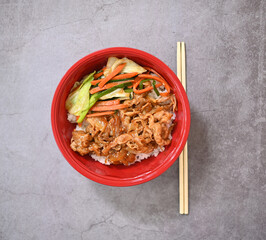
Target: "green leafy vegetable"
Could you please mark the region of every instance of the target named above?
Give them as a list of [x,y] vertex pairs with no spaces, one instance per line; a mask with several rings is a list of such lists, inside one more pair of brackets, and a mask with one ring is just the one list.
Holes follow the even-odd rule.
[[66,101],[65,106],[67,110],[69,113],[79,117],[79,122],[82,122],[84,118],[81,117],[86,111],[89,105],[90,100],[90,96],[89,91],[91,86],[91,82],[93,79],[93,75],[96,73],[94,72],[85,77],[81,85],[74,90],[74,91],[70,93]]

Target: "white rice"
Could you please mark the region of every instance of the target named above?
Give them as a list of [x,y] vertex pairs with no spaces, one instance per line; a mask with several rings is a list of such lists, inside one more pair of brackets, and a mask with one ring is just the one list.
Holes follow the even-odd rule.
[[152,152],[147,154],[145,153],[136,154],[136,162],[139,162],[143,160],[144,159],[146,159],[152,156],[153,156],[157,157],[159,154],[161,152],[165,150],[165,148],[163,147],[159,148],[161,147],[159,147],[153,151]]
[[86,128],[83,123],[82,127],[81,125],[80,127],[77,123],[76,128],[77,131],[82,131],[86,132]]
[[[77,124],[76,124],[76,128],[74,128],[78,131],[84,131],[85,133],[86,129],[85,121],[84,120],[82,126],[80,126]],[[68,114],[68,118],[67,116],[68,121],[72,123],[77,123],[76,120],[76,116],[69,113]]]
[[74,123],[76,123],[76,116],[69,113],[68,114],[67,118],[69,122]]
[[105,165],[110,165],[110,162],[109,161],[105,161],[106,157],[102,156],[99,156],[95,154],[90,154],[90,155],[95,161],[99,161],[101,163]]

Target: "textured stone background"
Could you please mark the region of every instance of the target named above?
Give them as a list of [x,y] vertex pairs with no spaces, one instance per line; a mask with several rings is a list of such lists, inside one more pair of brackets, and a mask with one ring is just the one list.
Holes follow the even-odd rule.
[[[38,1],[0,0],[0,137],[0,239],[42,239],[141,239],[145,240],[170,239],[266,239],[266,182],[265,178],[266,158],[266,90],[265,21],[266,4],[264,0],[168,1],[81,1]],[[74,170],[63,158],[54,141],[50,125],[50,108],[53,94],[60,79],[69,67],[80,58],[93,51],[112,46],[126,46],[138,48],[155,55],[176,71],[176,41],[185,41],[187,45],[187,69],[188,92],[192,113],[192,122],[189,143],[190,216],[179,216],[178,211],[178,167],[177,163],[157,179],[138,186],[127,188],[117,188],[100,185],[87,179]]]

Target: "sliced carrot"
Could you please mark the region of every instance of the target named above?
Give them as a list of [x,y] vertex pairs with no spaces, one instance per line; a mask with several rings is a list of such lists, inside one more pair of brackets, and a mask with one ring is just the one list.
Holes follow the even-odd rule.
[[129,80],[127,81],[123,81],[115,82],[104,85],[104,86],[103,88],[99,87],[96,87],[90,90],[90,94],[93,94],[101,91],[104,90],[108,89],[115,86],[119,85],[123,83],[134,82],[134,80]]
[[159,94],[162,96],[166,96],[170,94],[171,89],[168,83],[162,78],[158,77],[148,74],[141,74],[137,76],[140,78],[148,78],[153,79],[159,82],[163,83],[164,86],[167,92],[161,93]]
[[106,89],[105,87],[103,88],[96,87],[90,90],[90,94],[93,94]]
[[112,78],[112,80],[117,80],[131,78],[139,74],[136,72],[132,72],[134,73],[129,73],[118,75]]
[[[79,117],[80,116],[76,116],[76,121],[78,121]],[[83,123],[78,123],[78,127],[79,125],[81,128],[82,124]]]
[[119,65],[118,65],[113,72],[110,73],[107,77],[102,79],[103,80],[99,83],[99,87],[102,88],[103,88],[104,85],[115,76],[120,73],[123,69],[125,67],[126,63],[124,63]]
[[91,109],[91,111],[105,111],[116,110],[126,108],[128,107],[128,105],[122,104],[116,104],[118,105],[103,106],[93,106]]
[[101,72],[97,73],[94,75],[94,79],[97,79],[104,74],[104,70],[107,68],[105,67],[101,69]]
[[159,81],[163,83],[166,83],[167,85],[167,83],[164,79],[153,75],[147,74],[141,74],[137,77],[142,78],[146,78],[153,79],[157,81]]
[[108,111],[104,112],[102,112],[87,114],[86,117],[96,117],[100,116],[111,115],[115,113],[114,111]]
[[107,106],[120,104],[120,99],[114,99],[116,100],[103,101],[99,101],[93,106]]
[[103,71],[101,72],[100,72],[94,75],[94,79],[98,79],[99,77],[103,75]]
[[156,71],[149,67],[143,67],[147,70],[149,71],[147,72],[151,72],[155,74],[159,77],[163,79],[163,77]]
[[[139,79],[138,81],[134,83],[133,88],[134,93],[139,94],[140,94],[144,93],[153,89],[153,86],[147,87],[143,89],[140,90],[138,89],[137,88],[141,81],[142,80],[144,79],[140,78]],[[163,83],[158,83],[154,86],[157,88],[163,85],[161,84]]]
[[[94,80],[90,83],[93,85],[96,85],[102,81],[104,79],[100,79],[98,80]],[[126,81],[127,78],[116,79],[116,77],[114,77],[114,79],[113,77],[111,81],[114,80],[121,80],[125,79]],[[119,76],[121,76],[120,74]],[[117,77],[118,77],[118,76],[117,75]]]
[[98,79],[100,80],[95,80],[91,81],[92,86],[93,85],[96,85],[102,81],[102,79]]

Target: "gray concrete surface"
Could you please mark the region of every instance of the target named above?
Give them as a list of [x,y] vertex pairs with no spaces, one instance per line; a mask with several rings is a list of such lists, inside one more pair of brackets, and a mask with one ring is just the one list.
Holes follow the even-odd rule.
[[[0,137],[0,239],[7,240],[36,239],[110,239],[141,239],[145,240],[184,239],[230,239],[261,240],[266,239],[266,182],[265,178],[266,158],[266,133],[265,16],[266,6],[265,1],[232,0],[200,1],[187,0],[173,1],[68,1],[40,1],[0,0]],[[190,216],[181,216],[178,212],[178,167],[177,163],[161,176],[150,182],[130,188],[117,188],[100,185],[83,177],[70,166],[61,155],[53,138],[50,123],[50,105],[56,87],[61,77],[74,62],[91,52],[103,48],[117,46],[127,46],[141,49],[155,55],[176,71],[176,41],[185,41],[187,45],[187,69],[188,92],[192,113],[192,121],[189,143]]]

